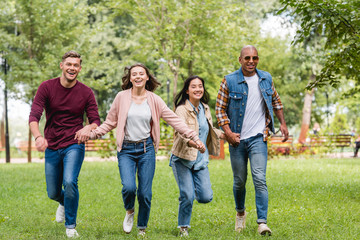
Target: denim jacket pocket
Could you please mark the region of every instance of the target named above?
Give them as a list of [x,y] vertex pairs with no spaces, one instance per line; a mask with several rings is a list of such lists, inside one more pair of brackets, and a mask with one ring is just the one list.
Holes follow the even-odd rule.
[[241,107],[241,102],[243,98],[242,93],[238,92],[229,92],[229,108],[233,108],[236,109]]

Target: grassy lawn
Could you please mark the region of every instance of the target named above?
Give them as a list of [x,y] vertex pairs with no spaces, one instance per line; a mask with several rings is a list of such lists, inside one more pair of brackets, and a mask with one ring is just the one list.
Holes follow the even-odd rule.
[[[272,239],[360,239],[360,159],[280,159],[269,160],[267,176],[269,192],[269,207],[268,222],[273,232]],[[0,239],[66,239],[64,225],[55,222],[56,203],[47,198],[44,174],[44,164],[0,164]],[[79,179],[80,199],[77,229],[82,239],[131,239],[138,238],[136,230],[127,235],[122,230],[122,223],[125,212],[122,204],[120,179],[116,162],[85,162]],[[256,214],[253,185],[249,176],[246,203],[248,213],[247,228],[241,234],[234,232],[235,209],[232,192],[232,174],[229,161],[215,161],[209,164],[214,194],[214,200],[208,204],[194,204],[189,239],[264,239],[257,234]],[[174,177],[167,161],[158,161],[153,187],[153,199],[146,239],[175,239],[179,237],[177,226],[178,190]]]

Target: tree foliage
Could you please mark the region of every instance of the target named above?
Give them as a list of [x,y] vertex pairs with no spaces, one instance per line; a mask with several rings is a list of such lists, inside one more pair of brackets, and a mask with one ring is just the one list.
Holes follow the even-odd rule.
[[320,73],[315,80],[308,85],[308,89],[317,86],[322,86],[329,84],[335,88],[340,84],[341,75],[346,79],[354,79],[357,83],[354,89],[348,92],[348,94],[355,94],[359,92],[360,74],[360,16],[359,12],[360,6],[360,0],[354,0],[347,1],[335,0],[280,0],[284,7],[279,12],[279,14],[288,14],[294,17],[293,20],[300,20],[300,28],[297,33],[295,43],[303,43],[310,40],[314,37],[321,36],[326,39],[322,52],[323,56],[326,60],[324,65]]
[[222,78],[240,67],[238,57],[242,46],[249,44],[255,45],[259,51],[260,57],[259,69],[270,72],[273,76],[274,82],[284,104],[286,118],[289,125],[299,124],[301,118],[302,96],[312,70],[312,63],[322,57],[320,50],[315,56],[310,48],[289,48],[289,41],[275,37],[263,36],[260,31],[261,22],[276,1],[242,1],[225,0],[220,3],[216,0],[110,0],[106,1],[96,0],[71,0],[67,1],[41,0],[4,0],[6,4],[0,5],[0,50],[6,51],[11,69],[9,75],[12,92],[23,93],[21,97],[25,102],[30,103],[40,83],[45,80],[59,76],[59,63],[62,55],[69,50],[75,50],[82,54],[83,67],[78,79],[94,89],[99,106],[100,115],[104,119],[116,93],[121,91],[121,77],[125,66],[142,61],[163,84],[156,92],[167,100],[165,82],[169,82],[170,91],[169,102],[189,75],[199,75],[205,79],[207,89],[211,96],[210,107],[214,109],[216,96]]
[[140,61],[155,68],[156,75],[164,82],[168,79],[172,79],[172,95],[176,95],[178,80],[184,79],[191,75],[201,75],[207,81],[211,94],[215,95],[222,76],[233,71],[241,46],[258,36],[258,32],[251,30],[256,24],[253,20],[237,17],[241,15],[248,15],[248,10],[242,1],[223,1],[220,8],[218,1],[211,0],[179,1],[168,0],[156,1],[143,0],[121,1],[109,1],[108,7],[114,11],[114,16],[130,15],[134,22],[125,27],[126,39],[131,50],[126,62]]

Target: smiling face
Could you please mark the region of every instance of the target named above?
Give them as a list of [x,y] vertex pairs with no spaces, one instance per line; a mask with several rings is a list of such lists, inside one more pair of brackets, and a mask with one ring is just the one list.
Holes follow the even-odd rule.
[[242,67],[242,71],[244,76],[250,76],[248,77],[255,75],[256,71],[256,68],[259,61],[258,53],[255,47],[249,46],[250,47],[246,47],[241,50],[241,54],[239,58],[239,61]]
[[80,58],[69,57],[65,59],[60,63],[60,67],[62,71],[62,77],[68,82],[72,82],[76,80],[77,76],[81,69],[81,62]]
[[194,105],[198,105],[195,103],[199,103],[204,94],[204,87],[202,81],[198,78],[194,78],[196,79],[191,80],[188,90],[186,92],[189,96],[189,98],[190,102]]
[[131,68],[130,77],[130,81],[132,84],[134,88],[143,88],[145,89],[146,82],[150,79],[149,78],[147,74],[145,69],[139,66],[138,66]]

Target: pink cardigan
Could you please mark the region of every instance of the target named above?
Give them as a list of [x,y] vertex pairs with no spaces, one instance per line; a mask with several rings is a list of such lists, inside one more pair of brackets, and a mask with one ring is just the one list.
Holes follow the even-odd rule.
[[[160,118],[162,118],[178,132],[186,138],[196,141],[199,139],[197,133],[189,128],[173,111],[169,109],[163,100],[159,96],[152,92],[146,90],[147,101],[151,110],[152,121],[151,128],[151,134],[155,147],[156,153],[159,147],[160,135]],[[131,103],[131,88],[118,93],[113,102],[106,119],[101,125],[91,132],[90,138],[93,139],[99,138],[116,127],[116,135],[117,151],[121,151],[123,140],[124,138],[127,116]]]

